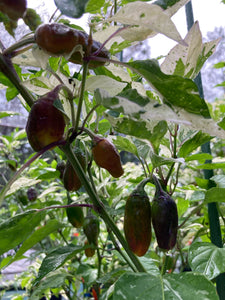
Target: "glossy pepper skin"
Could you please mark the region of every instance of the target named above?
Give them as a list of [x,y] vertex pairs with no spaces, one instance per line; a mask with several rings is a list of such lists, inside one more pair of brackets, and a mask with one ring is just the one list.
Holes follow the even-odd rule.
[[97,136],[95,136],[93,140],[93,146],[92,150],[93,158],[97,165],[102,168],[106,169],[113,177],[117,178],[123,175],[124,171],[122,167],[122,166],[119,154],[115,146],[110,141],[105,138],[101,138]]
[[[88,43],[89,35],[82,31],[76,30],[63,24],[59,23],[52,23],[50,24],[44,24],[38,27],[35,33],[35,40],[38,46],[42,49],[49,54],[53,56],[58,56],[62,55],[66,57],[70,62],[78,64],[83,64],[83,59],[81,53],[74,48],[80,44],[84,53],[84,57],[87,56]],[[91,45],[90,54],[94,53],[101,47],[101,43],[93,40]],[[106,63],[93,60],[89,62],[89,67],[93,68],[104,65]],[[97,57],[105,58],[109,59],[109,52],[103,47]]]
[[[81,188],[82,184],[76,172],[73,167],[69,161],[67,161],[64,172],[63,177],[63,183],[66,190],[71,192],[79,190]],[[81,149],[79,147],[75,147],[74,152],[74,153],[76,156],[84,171],[86,171],[86,161],[85,156]]]
[[20,18],[24,18],[23,17],[26,11],[27,5],[27,1],[25,0],[1,0],[0,3],[0,11],[8,15],[8,16],[11,20],[16,21]]
[[84,220],[83,227],[84,234],[86,235],[87,239],[89,244],[93,244],[97,246],[98,242],[98,238],[100,231],[100,226],[99,221],[97,217],[93,215],[87,215]]
[[53,90],[46,95],[40,98],[32,105],[28,118],[26,126],[26,131],[29,143],[33,149],[37,152],[41,150],[46,146],[54,142],[56,142],[62,139],[64,134],[65,125],[65,121],[63,113],[54,106],[54,102],[57,98],[58,94]]
[[152,235],[151,230],[151,208],[149,199],[144,189],[139,187],[139,188],[135,189],[128,198],[125,206],[124,223],[124,231],[126,239],[130,249],[134,253],[138,256],[143,256],[147,251],[149,247],[151,240]]
[[152,221],[158,245],[160,249],[166,250],[170,250],[175,246],[177,237],[178,221],[178,216],[177,207],[175,202],[162,188],[157,178],[154,175],[153,178],[156,188],[155,196],[152,202]]

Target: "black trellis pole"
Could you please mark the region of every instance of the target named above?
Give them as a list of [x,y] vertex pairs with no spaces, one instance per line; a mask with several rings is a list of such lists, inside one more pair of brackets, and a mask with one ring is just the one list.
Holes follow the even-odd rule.
[[[217,246],[218,247],[222,248],[223,246],[221,231],[219,220],[219,216],[217,208],[215,201],[214,203],[209,203],[208,206],[208,211],[210,227],[210,234],[211,242]],[[216,279],[217,291],[220,298],[220,300],[225,300],[225,273],[221,273]],[[194,19],[193,12],[192,3],[190,0],[185,6],[186,15],[188,31],[190,29],[194,23]],[[203,170],[205,179],[209,180],[208,189],[214,187],[215,183],[211,180],[210,179],[213,175],[213,170]],[[197,84],[199,92],[201,98],[204,98],[204,96],[201,77],[201,73],[199,73],[197,77],[195,79],[195,83]],[[211,150],[210,143],[208,142],[201,146],[201,148],[202,152],[211,154]],[[210,161],[206,161],[206,163],[212,162]]]

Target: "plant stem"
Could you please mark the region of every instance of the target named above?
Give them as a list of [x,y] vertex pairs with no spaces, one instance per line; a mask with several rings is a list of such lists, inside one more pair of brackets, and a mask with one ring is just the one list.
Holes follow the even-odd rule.
[[138,271],[141,272],[146,272],[146,271],[138,259],[133,253],[130,249],[125,239],[116,225],[112,219],[108,214],[105,209],[97,194],[95,193],[86,176],[78,160],[71,150],[70,144],[66,144],[66,145],[61,146],[61,150],[65,153],[70,162],[73,166],[86,190],[86,191],[90,198],[96,210],[109,228],[115,235],[128,255]]
[[77,132],[79,124],[81,112],[84,96],[85,86],[86,80],[88,69],[88,62],[84,62],[83,65],[83,75],[81,84],[81,88],[79,98],[77,110],[76,118],[75,122],[74,131]]
[[114,245],[115,246],[115,250],[119,252],[119,253],[127,263],[134,272],[136,272],[136,270],[130,261],[120,248],[113,234],[110,230],[108,230],[110,238]]
[[101,269],[102,259],[99,248],[97,248],[97,252],[98,262],[98,269],[97,278],[99,279],[101,275]]
[[165,260],[163,266],[161,270],[161,275],[163,276],[166,272],[168,265],[169,260],[169,256],[166,252],[165,256]]
[[33,104],[35,100],[31,93],[24,87],[12,64],[11,60],[7,57],[1,54],[0,55],[0,71],[4,73],[4,74],[12,83],[14,85],[25,100],[27,104],[31,107]]
[[31,44],[35,43],[34,35],[30,36],[32,37],[29,37],[22,39],[3,51],[3,55],[6,56],[10,57],[10,58],[15,56],[14,51],[21,48],[21,47]]

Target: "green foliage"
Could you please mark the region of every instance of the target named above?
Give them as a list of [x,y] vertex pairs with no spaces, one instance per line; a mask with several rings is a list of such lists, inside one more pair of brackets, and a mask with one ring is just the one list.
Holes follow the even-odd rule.
[[[20,262],[28,256],[27,251],[33,252],[29,268],[15,278],[18,287],[24,288],[24,297],[35,300],[55,294],[67,295],[68,299],[82,299],[87,292],[101,300],[138,299],[142,300],[161,299],[220,299],[217,279],[224,273],[224,248],[211,242],[215,237],[211,230],[211,216],[207,206],[215,205],[219,217],[217,237],[221,235],[223,243],[225,238],[224,205],[225,180],[224,141],[224,99],[210,104],[200,97],[197,86],[193,81],[206,61],[216,50],[218,40],[203,43],[198,21],[183,40],[171,17],[178,9],[186,4],[188,0],[131,1],[127,0],[115,1],[117,12],[112,5],[112,1],[82,0],[54,0],[63,17],[53,16],[53,20],[79,30],[84,30],[67,17],[78,18],[90,12],[94,44],[97,52],[103,42],[112,59],[82,49],[79,40],[72,53],[84,53],[83,66],[71,64],[69,54],[56,57],[39,49],[30,38],[25,37],[0,54],[0,84],[5,90],[5,101],[10,101],[18,95],[22,105],[30,112],[33,102],[57,88],[57,98],[53,108],[65,118],[65,128],[60,139],[53,145],[48,142],[35,153],[29,145],[25,130],[16,129],[0,136],[0,269],[4,270],[14,262]],[[146,247],[144,256],[139,258],[130,250],[123,233],[126,200],[144,179],[146,196],[152,208],[156,188],[152,175],[156,175],[166,195],[176,202],[178,217],[178,226],[176,244],[168,253],[158,247],[156,232],[152,230],[152,241]],[[159,33],[178,42],[162,62],[151,59],[135,61],[130,51],[129,62],[122,62],[113,57],[117,52],[153,37]],[[123,163],[119,176],[114,177],[98,162],[108,157],[109,151],[104,150],[97,159],[92,155],[96,136],[110,146]],[[67,191],[63,183],[64,168],[60,170],[56,167],[69,161],[81,184],[79,189]],[[29,9],[24,21],[33,32],[42,21],[35,11]],[[0,12],[0,22],[4,23],[11,35],[18,24],[10,20]],[[71,150],[77,147],[83,150],[87,167],[83,169],[81,160]],[[37,199],[32,202],[28,201],[27,191],[33,186],[37,192]],[[13,117],[19,113],[15,111],[0,111],[0,118]],[[213,153],[205,153],[201,147],[210,141]],[[54,135],[57,124],[54,113],[50,136]],[[129,224],[136,224],[138,218],[132,210]],[[88,61],[101,67],[88,70]],[[222,60],[213,67],[222,69],[225,65]],[[166,224],[167,228],[171,215],[167,209]],[[162,208],[157,209],[154,219],[159,218]],[[48,130],[47,125],[40,131],[40,137]],[[115,167],[112,159],[105,164]],[[90,247],[93,255],[85,255]],[[83,45],[88,46],[88,35],[84,35],[87,39]],[[93,223],[88,227],[90,214]],[[209,178],[204,178],[204,173],[211,174]],[[150,234],[151,223],[146,230]],[[43,124],[43,118],[36,125]],[[126,25],[122,29],[118,24]],[[190,272],[183,272],[190,268]]]
[[74,1],[68,0],[62,0],[64,1],[58,0],[54,0],[55,4],[57,7],[61,12],[63,14],[69,17],[75,18],[79,18],[84,14],[86,6],[89,1],[90,0],[72,0]]

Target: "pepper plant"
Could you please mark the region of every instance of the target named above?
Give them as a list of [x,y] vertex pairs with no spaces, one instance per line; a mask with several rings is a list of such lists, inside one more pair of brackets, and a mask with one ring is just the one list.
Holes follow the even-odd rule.
[[[1,17],[11,35],[19,17],[30,27],[30,33],[7,48],[1,40],[0,67],[0,82],[6,89],[6,102],[17,96],[29,114],[25,129],[1,137],[2,187],[0,197],[0,239],[1,271],[25,257],[30,260],[30,268],[17,278],[17,282],[24,291],[24,296],[33,300],[60,294],[66,299],[82,299],[86,298],[118,300],[123,299],[191,299],[196,296],[200,299],[225,299],[224,289],[225,253],[223,249],[224,231],[224,193],[225,183],[223,153],[217,151],[225,136],[223,106],[210,104],[204,99],[195,80],[208,57],[214,53],[219,40],[203,43],[198,21],[192,25],[186,36],[182,38],[171,18],[181,7],[188,4],[188,0],[173,1],[167,0],[153,2],[120,0],[110,1],[55,1],[59,13],[53,15],[49,24],[42,24],[39,16],[28,8],[12,16],[13,5],[7,6],[7,0],[0,5]],[[177,43],[164,59],[130,60],[126,62],[118,59],[118,53],[141,41],[152,38],[160,33]],[[89,33],[73,24],[73,19],[81,17],[85,12],[90,14]],[[214,145],[212,153],[206,153],[203,148],[210,143]],[[218,223],[212,221],[210,207],[212,203]],[[205,170],[210,170],[210,176],[204,178]],[[2,119],[11,112],[1,112]],[[215,235],[221,240],[221,244],[216,243]]]

